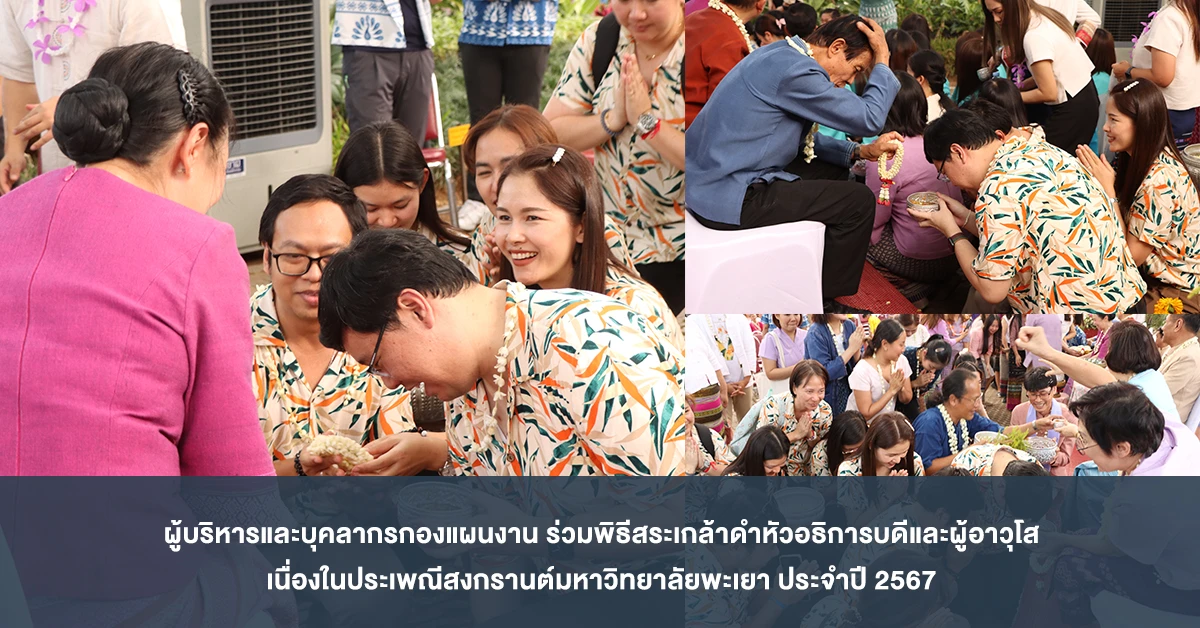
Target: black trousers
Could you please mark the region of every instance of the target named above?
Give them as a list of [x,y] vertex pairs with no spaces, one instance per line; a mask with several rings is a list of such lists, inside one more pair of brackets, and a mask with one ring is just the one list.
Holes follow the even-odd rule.
[[1031,105],[1027,107],[1030,121],[1042,124],[1046,133],[1047,141],[1074,156],[1076,148],[1081,145],[1088,145],[1096,130],[1099,119],[1099,98],[1094,83],[1089,82],[1083,90],[1060,105]]
[[682,311],[685,303],[685,271],[684,260],[680,259],[672,262],[665,262],[641,264],[636,266],[636,270],[646,282],[650,284],[658,291],[672,311],[677,315]]
[[823,299],[829,299],[857,294],[874,221],[876,198],[867,186],[846,180],[849,169],[815,160],[809,165],[799,159],[785,169],[804,178],[794,181],[777,181],[752,183],[745,192],[740,225],[713,222],[694,215],[698,222],[709,228],[721,230],[736,230],[806,221],[820,222],[825,225],[822,279]]
[[[524,104],[540,110],[540,99],[543,77],[547,67],[550,47],[537,45],[485,46],[469,44],[459,44],[459,55],[462,64],[471,124],[475,124],[489,113],[503,104]],[[468,199],[482,200],[475,186],[474,177],[467,177]]]

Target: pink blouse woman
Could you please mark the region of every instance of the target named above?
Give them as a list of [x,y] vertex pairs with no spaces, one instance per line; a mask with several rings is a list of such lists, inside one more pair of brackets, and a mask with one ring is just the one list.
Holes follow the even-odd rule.
[[270,475],[274,473],[258,422],[249,371],[253,359],[246,268],[237,251],[232,228],[204,215],[222,194],[232,112],[218,84],[204,66],[185,54],[158,43],[112,49],[98,59],[89,78],[63,93],[57,107],[54,134],[62,150],[80,167],[49,173],[0,198],[8,249],[0,272],[0,392],[0,475]]

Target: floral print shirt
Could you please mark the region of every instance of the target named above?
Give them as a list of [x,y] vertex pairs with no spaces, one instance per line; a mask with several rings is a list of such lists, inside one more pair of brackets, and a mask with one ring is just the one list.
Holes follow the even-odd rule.
[[[487,257],[487,243],[484,237],[494,231],[497,219],[490,211],[485,213],[479,224],[472,233],[471,237],[472,241],[469,250],[472,262],[463,262],[477,274],[477,278],[484,286],[490,286],[496,282],[490,275],[485,272],[485,261]],[[606,214],[604,234],[606,242],[617,260],[632,270],[634,266],[634,262],[626,245],[626,238],[620,227],[613,219],[611,215]]]
[[607,272],[607,280],[606,295],[626,305],[631,309],[642,315],[676,347],[683,347],[683,334],[677,319],[656,289],[649,284],[620,271],[610,266]]
[[251,316],[254,345],[253,385],[258,405],[259,417],[267,447],[274,461],[291,459],[310,437],[328,431],[353,439],[364,445],[380,437],[414,429],[410,392],[404,389],[387,389],[380,380],[346,353],[336,353],[317,385],[312,388],[307,382],[296,357],[288,346],[277,318],[272,287],[267,285],[259,287],[251,298]]
[[487,273],[484,264],[486,257],[486,248],[479,248],[486,244],[480,236],[479,240],[480,246],[478,246],[474,238],[466,245],[462,245],[443,238],[421,223],[416,223],[415,229],[441,250],[463,263],[473,275],[477,277],[482,282]]
[[[814,445],[828,434],[832,421],[833,415],[829,404],[822,400],[813,414],[811,432],[809,438],[792,444],[788,455],[787,472],[789,476],[807,476],[814,475],[810,466],[810,458]],[[790,392],[782,397],[772,395],[762,402],[762,408],[756,422],[755,429],[770,425],[776,425],[788,434],[799,426],[795,414],[795,398]]]
[[[685,596],[685,628],[722,628],[745,625],[753,591],[737,589],[730,587],[720,587],[713,589],[701,588],[697,590],[688,590]],[[725,571],[719,561],[706,545],[689,545],[685,555],[685,565],[687,573],[721,573]]]
[[991,476],[992,468],[996,453],[1003,450],[1015,456],[1018,460],[1028,462],[1036,462],[1035,458],[1026,452],[1006,446],[989,443],[985,444],[973,445],[958,453],[951,462],[952,467],[968,471],[971,475],[979,477]]
[[1028,139],[1016,134],[1005,141],[997,153],[983,182],[975,209],[980,235],[979,254],[973,267],[981,278],[992,280],[1014,280],[1007,300],[1016,312],[1112,314],[1125,311],[1140,300],[1146,288],[1128,250],[1117,214],[1098,182],[1074,159],[1036,134]]
[[[623,226],[633,259],[638,264],[673,261],[684,256],[684,172],[670,163],[646,142],[635,129],[636,120],[595,150],[595,167],[604,191],[605,209]],[[626,54],[636,54],[631,33],[622,27],[614,59],[605,75],[597,81],[592,78],[591,67],[595,44],[598,20],[586,29],[569,55],[554,96],[579,114],[598,114],[613,107],[615,88],[621,85],[621,58]],[[684,131],[685,104],[682,92],[683,60],[686,43],[681,35],[667,52],[650,88],[651,111],[663,124]]]
[[[868,508],[869,502],[862,482],[842,481],[837,483],[837,501],[848,511],[861,513]],[[839,468],[837,476],[862,477],[862,456],[842,462]],[[914,451],[914,476],[924,476],[925,472],[921,456]]]
[[1135,199],[1129,212],[1128,229],[1130,235],[1154,248],[1145,263],[1149,275],[1167,284],[1186,290],[1197,287],[1200,274],[1200,198],[1195,185],[1189,184],[1189,174],[1180,162],[1164,151],[1152,166],[1136,193]]
[[530,290],[512,281],[496,286],[507,291],[506,315],[515,317],[515,330],[508,339],[503,404],[492,398],[481,380],[473,391],[452,402],[448,422],[449,458],[456,475],[685,475],[684,456],[689,429],[683,413],[684,397],[680,382],[684,365],[682,353],[642,316],[615,300],[576,290]]

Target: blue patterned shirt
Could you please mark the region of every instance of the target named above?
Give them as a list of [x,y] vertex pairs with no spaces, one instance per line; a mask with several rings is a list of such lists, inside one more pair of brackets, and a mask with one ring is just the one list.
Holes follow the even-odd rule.
[[[410,46],[404,34],[404,14],[399,0],[336,0],[332,45],[355,46],[406,50]],[[432,48],[434,40],[432,31],[431,8],[429,0],[415,0],[421,30],[427,47]]]
[[549,46],[552,42],[557,18],[558,0],[463,0],[463,25],[459,43],[484,46],[529,45],[542,45]]

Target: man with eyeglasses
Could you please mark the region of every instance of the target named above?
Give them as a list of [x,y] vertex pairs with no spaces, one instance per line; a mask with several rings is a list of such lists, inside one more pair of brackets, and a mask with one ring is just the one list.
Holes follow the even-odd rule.
[[686,472],[684,461],[688,426],[684,416],[683,355],[655,326],[621,302],[597,294],[573,290],[531,290],[516,282],[502,282],[494,288],[484,287],[470,270],[415,231],[387,229],[362,232],[326,266],[320,292],[320,339],[324,345],[349,354],[369,365],[388,386],[424,387],[429,393],[451,401],[447,424],[448,453],[442,450],[442,473],[448,475],[680,475]]
[[[415,432],[409,390],[388,387],[347,354],[324,347],[319,340],[318,302],[323,271],[331,256],[348,246],[355,234],[368,229],[365,209],[347,185],[328,175],[299,175],[277,188],[271,196],[260,221],[259,240],[264,248],[263,263],[272,283],[258,288],[251,299],[252,328],[255,347],[253,381],[265,443],[279,475],[344,475],[337,458],[314,456],[304,450],[311,438],[326,432],[348,437],[367,447],[378,459],[351,470],[363,474],[411,474],[421,470],[420,459],[414,452],[445,450],[445,438]],[[395,460],[403,450],[409,452],[407,465]]]
[[1053,420],[1049,418],[1038,419],[1030,423],[1003,428],[998,424],[976,412],[977,404],[982,397],[981,378],[974,370],[960,368],[953,371],[942,383],[943,403],[919,415],[913,424],[915,435],[914,449],[925,463],[927,475],[931,475],[950,465],[956,455],[971,445],[979,432],[1010,433],[1016,431],[1045,432],[1053,427]]
[[[910,212],[922,226],[935,228],[948,238],[960,265],[973,289],[964,311],[981,312],[1004,311],[1053,313],[1082,312],[1100,314],[1123,313],[1134,307],[1145,293],[1145,284],[1128,249],[1115,203],[1073,156],[1046,142],[1043,133],[1019,129],[1000,139],[995,128],[974,112],[957,110],[930,123],[924,134],[925,156],[948,182],[979,196],[973,210],[941,196],[938,212]],[[979,246],[974,245],[967,235],[978,236]]]

